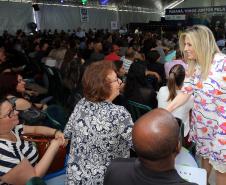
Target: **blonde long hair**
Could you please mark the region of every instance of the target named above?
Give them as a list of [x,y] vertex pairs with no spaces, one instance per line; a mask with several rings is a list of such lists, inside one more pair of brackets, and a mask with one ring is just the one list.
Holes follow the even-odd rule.
[[[212,32],[208,27],[201,25],[195,25],[191,27],[185,30],[186,31],[180,34],[179,43],[180,49],[183,53],[186,61],[187,61],[188,65],[188,75],[190,76],[194,73],[195,69],[195,65],[198,63],[200,65],[201,69],[201,75],[202,79],[206,79],[209,73],[211,65],[213,59],[215,54],[220,52],[220,51],[216,43],[214,36]],[[185,39],[186,36],[190,41],[195,52],[197,57],[196,60],[188,60],[184,51],[185,43],[184,45]]]

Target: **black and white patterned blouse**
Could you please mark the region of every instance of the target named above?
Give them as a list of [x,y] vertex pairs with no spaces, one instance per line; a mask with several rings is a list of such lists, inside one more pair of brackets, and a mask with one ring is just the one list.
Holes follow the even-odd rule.
[[105,101],[97,103],[93,103],[83,98],[79,101],[69,119],[64,131],[65,137],[71,139],[70,151],[67,168],[67,172],[65,184],[68,185],[92,185],[103,184],[104,175],[107,167],[112,159],[119,157],[125,158],[129,157],[129,150],[132,144],[132,138],[131,133],[133,124],[131,116],[125,108]]
[[[16,136],[17,140],[17,142],[13,142],[8,140],[2,139],[0,137],[0,176],[2,176],[8,172],[18,164],[26,157],[31,164],[34,165],[38,158],[38,153],[35,146],[34,146],[32,142],[28,141],[24,141],[20,139],[20,136],[23,132],[23,126],[22,124],[18,124],[12,131],[15,136]],[[0,184],[4,183],[0,181]]]

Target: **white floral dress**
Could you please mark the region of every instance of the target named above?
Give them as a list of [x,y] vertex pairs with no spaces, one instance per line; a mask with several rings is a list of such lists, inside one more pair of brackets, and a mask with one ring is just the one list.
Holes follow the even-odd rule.
[[223,173],[226,172],[226,55],[220,53],[216,53],[214,57],[209,74],[206,80],[202,80],[200,75],[201,73],[200,68],[197,64],[194,75],[190,77],[186,77],[184,83],[182,90],[183,92],[194,95],[194,105],[192,113],[192,119],[190,127],[190,140],[193,140],[197,145],[197,153],[204,158],[208,159],[215,169]]
[[71,139],[70,152],[67,167],[66,178],[65,185],[92,185],[103,184],[104,175],[107,167],[111,160],[118,157],[122,157],[126,158],[129,157],[129,151],[132,144],[132,140],[131,133],[133,124],[131,116],[125,108],[121,106],[118,106],[106,101],[97,103],[92,103],[84,98],[79,101],[69,119],[64,131],[65,137]]

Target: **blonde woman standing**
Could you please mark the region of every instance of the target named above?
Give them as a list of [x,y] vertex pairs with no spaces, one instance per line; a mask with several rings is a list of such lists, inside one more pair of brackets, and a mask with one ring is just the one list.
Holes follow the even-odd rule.
[[212,168],[216,170],[216,184],[221,185],[225,184],[226,178],[226,55],[222,54],[216,44],[215,39],[210,29],[205,26],[195,25],[193,27],[189,28],[180,35],[179,43],[181,51],[184,53],[185,58],[188,63],[188,69],[182,90],[183,93],[177,95],[175,99],[167,106],[167,110],[171,111],[184,104],[189,99],[191,95],[194,95],[194,105],[192,111],[192,117],[190,135],[190,139],[196,143],[197,154],[201,156],[202,160],[202,167],[206,169],[208,178]]

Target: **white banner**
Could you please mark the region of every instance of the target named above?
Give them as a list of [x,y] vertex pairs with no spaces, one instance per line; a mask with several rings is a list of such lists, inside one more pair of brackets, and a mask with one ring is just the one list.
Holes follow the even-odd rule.
[[165,15],[165,20],[186,20],[186,18],[185,14],[181,15]]
[[111,30],[117,30],[118,29],[118,25],[117,21],[111,21]]
[[80,8],[80,12],[81,22],[84,23],[90,22],[89,21],[88,9],[84,8]]

